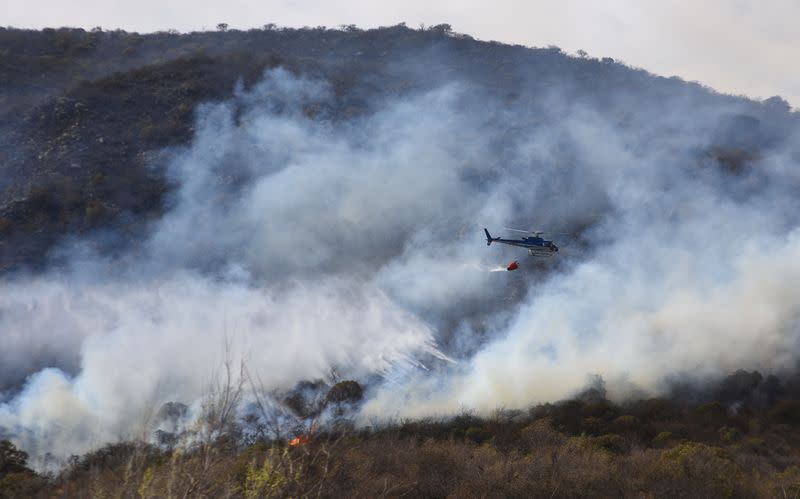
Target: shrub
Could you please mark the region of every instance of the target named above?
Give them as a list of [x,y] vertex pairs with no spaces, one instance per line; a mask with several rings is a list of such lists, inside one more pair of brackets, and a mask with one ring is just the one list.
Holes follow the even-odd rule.
[[616,418],[612,423],[612,428],[617,432],[634,432],[638,431],[641,427],[641,422],[637,417],[630,415],[623,415]]
[[596,437],[591,440],[592,444],[599,448],[614,454],[621,454],[626,453],[629,449],[625,439],[619,435],[615,434],[607,434]]
[[744,474],[724,449],[694,442],[686,442],[662,452],[658,467],[653,472],[652,479],[656,482],[653,487],[668,496],[701,497],[751,497],[756,494],[752,489],[752,484],[747,482]]
[[669,441],[673,438],[673,434],[668,431],[662,431],[653,439],[653,443],[657,445],[662,445]]
[[740,434],[740,431],[736,428],[728,426],[723,426],[718,431],[721,441],[726,444],[733,444]]
[[14,473],[30,471],[27,465],[28,454],[25,452],[19,449],[9,440],[0,440],[0,475],[8,473]]
[[760,437],[752,436],[743,439],[742,444],[742,449],[747,452],[753,454],[762,455],[767,454],[769,449],[765,439]]
[[800,424],[800,400],[780,400],[769,412],[769,418],[772,422],[786,424],[795,425]]
[[20,498],[37,496],[47,486],[47,482],[41,477],[29,471],[24,472],[0,473],[0,498]]
[[537,448],[558,446],[563,444],[566,440],[565,436],[554,429],[548,420],[544,419],[540,419],[535,421],[521,430],[521,438],[527,443],[529,448]]
[[637,416],[642,420],[647,422],[660,421],[666,421],[674,419],[676,415],[674,407],[667,400],[659,398],[652,398],[633,403],[629,408],[629,412]]
[[599,435],[605,433],[606,422],[599,418],[595,417],[588,417],[584,418],[581,425],[583,432],[593,435]]
[[716,426],[726,418],[726,409],[718,402],[712,402],[701,405],[693,409],[692,416],[696,423],[702,426]]
[[28,454],[17,448],[10,440],[0,440],[0,498],[11,497],[29,497],[35,495],[40,489],[46,485],[45,481],[28,468],[27,464]]
[[492,438],[492,434],[484,428],[474,427],[469,427],[465,433],[465,437],[469,440],[477,444],[481,444],[488,441]]
[[796,465],[792,465],[782,472],[775,474],[771,479],[766,482],[763,493],[764,496],[773,497],[800,497],[800,468]]
[[466,431],[462,428],[455,428],[450,431],[450,439],[453,440],[462,440],[464,439],[466,435]]
[[252,498],[267,497],[273,497],[281,494],[288,484],[288,479],[274,464],[268,456],[261,466],[257,466],[255,462],[251,463],[247,470],[244,488],[244,497],[248,499]]

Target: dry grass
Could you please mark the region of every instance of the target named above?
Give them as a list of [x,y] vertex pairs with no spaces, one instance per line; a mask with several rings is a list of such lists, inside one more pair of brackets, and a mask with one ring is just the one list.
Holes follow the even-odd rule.
[[160,451],[152,446],[123,444],[107,447],[80,459],[56,478],[47,480],[34,474],[7,473],[1,480],[3,497],[245,497],[671,497],[797,497],[800,493],[800,452],[792,448],[778,462],[743,445],[684,441],[649,448],[633,442],[623,449],[607,446],[607,438],[583,435],[569,436],[554,429],[549,419],[539,419],[526,423],[519,431],[519,445],[513,449],[498,449],[493,438],[479,445],[466,438],[411,438],[396,429],[385,429],[378,432],[319,435],[308,446],[290,447],[280,442],[264,442],[240,448],[218,440],[184,450]]

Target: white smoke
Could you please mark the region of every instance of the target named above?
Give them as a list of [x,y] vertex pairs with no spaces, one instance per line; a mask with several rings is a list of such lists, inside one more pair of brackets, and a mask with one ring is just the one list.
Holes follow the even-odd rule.
[[[137,282],[59,283],[38,281],[6,285],[3,291],[26,303],[41,299],[43,287],[49,296],[59,296],[63,307],[38,312],[46,317],[41,328],[26,331],[31,338],[73,335],[81,365],[74,374],[48,367],[31,375],[22,390],[0,409],[0,427],[10,429],[28,450],[84,452],[95,444],[130,435],[147,412],[170,400],[192,402],[201,398],[208,388],[211,373],[221,362],[221,352],[228,339],[234,347],[233,355],[244,360],[255,376],[269,388],[287,388],[300,379],[324,377],[334,365],[348,376],[361,377],[413,362],[422,354],[437,354],[429,327],[392,303],[378,288],[330,277],[316,282],[289,282],[277,289],[255,288],[243,283],[221,282],[191,274],[179,274]],[[50,329],[63,314],[89,318],[78,329]]]
[[[501,102],[466,84],[449,83],[429,92],[372,104],[374,109],[343,121],[336,112],[340,101],[325,82],[273,70],[252,90],[237,89],[230,100],[198,109],[196,137],[188,148],[172,151],[168,173],[177,186],[168,211],[144,243],[110,261],[77,248],[67,269],[0,280],[0,382],[10,390],[0,408],[0,429],[35,455],[76,453],[129,434],[145,412],[169,400],[192,404],[203,397],[226,338],[268,388],[286,388],[300,380],[324,376],[332,367],[357,380],[382,373],[386,382],[373,387],[363,414],[384,416],[454,411],[463,404],[483,410],[561,398],[582,387],[588,374],[600,374],[618,396],[632,388],[658,393],[669,375],[688,372],[700,378],[739,368],[772,370],[795,367],[800,301],[792,286],[800,275],[800,237],[797,232],[797,129],[761,148],[742,173],[726,172],[707,151],[726,146],[725,123],[738,113],[761,112],[755,103],[678,92],[661,102],[617,94],[612,112],[553,93],[541,97],[535,122],[522,104]],[[580,244],[564,244],[556,260],[534,263],[517,249],[485,244],[482,226],[573,229],[595,220]],[[408,368],[432,356],[457,358],[429,371]],[[488,272],[516,258],[521,264],[517,272]]]

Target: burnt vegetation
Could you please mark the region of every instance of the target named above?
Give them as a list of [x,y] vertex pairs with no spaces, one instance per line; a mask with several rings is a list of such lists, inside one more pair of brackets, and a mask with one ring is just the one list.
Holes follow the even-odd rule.
[[[109,444],[82,456],[74,456],[57,472],[39,474],[28,468],[27,455],[8,441],[0,442],[0,497],[90,497],[111,495],[117,497],[335,497],[466,496],[533,497],[792,497],[800,493],[800,396],[797,387],[757,372],[738,371],[713,386],[695,390],[692,402],[686,402],[685,388],[677,388],[670,396],[615,403],[607,399],[601,379],[595,378],[591,388],[566,401],[533,406],[526,410],[498,410],[482,417],[466,410],[455,416],[355,425],[352,417],[364,391],[356,381],[302,382],[283,396],[283,404],[239,418],[209,410],[179,433],[174,422],[187,416],[186,406],[175,402],[163,405],[157,419],[176,431],[157,430],[158,438]],[[280,413],[296,423],[318,418],[325,410],[329,416],[325,424],[309,432],[307,424],[282,432],[278,421]],[[227,385],[211,399],[211,406],[241,396],[241,385]],[[301,441],[291,444],[294,435],[308,436]]]
[[[722,106],[745,99],[717,94],[697,84],[655,76],[607,58],[571,57],[556,47],[532,48],[479,41],[452,31],[448,24],[412,29],[402,25],[364,31],[352,26],[293,29],[270,25],[247,31],[230,30],[223,22],[216,32],[138,34],[118,30],[57,28],[34,31],[0,27],[0,210],[0,271],[39,268],[46,263],[48,252],[66,236],[102,232],[111,249],[135,243],[152,220],[159,218],[166,208],[171,187],[163,172],[164,151],[187,144],[192,138],[195,108],[202,103],[225,101],[237,84],[247,88],[259,80],[265,69],[281,66],[293,72],[329,80],[337,96],[335,109],[306,109],[306,115],[320,119],[343,120],[372,111],[377,103],[458,80],[516,108],[525,109],[532,123],[495,123],[513,135],[537,124],[540,100],[555,88],[571,101],[589,103],[622,127],[633,126],[631,105],[657,106],[673,95]],[[759,158],[759,148],[771,141],[781,141],[785,123],[797,120],[785,101],[776,96],[761,103],[750,102],[747,115],[733,115],[720,128],[706,150],[698,152],[698,164],[716,166],[735,174]],[[620,103],[620,98],[639,96],[637,102]]]

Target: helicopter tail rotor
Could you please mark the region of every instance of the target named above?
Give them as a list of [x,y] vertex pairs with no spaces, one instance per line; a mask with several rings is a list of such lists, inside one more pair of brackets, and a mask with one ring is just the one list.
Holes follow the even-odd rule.
[[492,241],[496,239],[493,239],[490,234],[486,228],[484,228],[484,230],[486,237],[487,242],[487,246],[490,246]]

